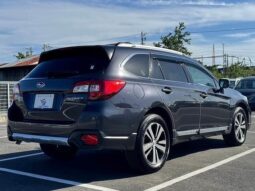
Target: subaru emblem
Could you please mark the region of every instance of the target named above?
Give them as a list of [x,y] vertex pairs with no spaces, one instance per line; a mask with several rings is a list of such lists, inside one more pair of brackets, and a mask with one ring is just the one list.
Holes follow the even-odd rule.
[[37,82],[36,86],[38,87],[36,88],[42,88],[46,85],[45,84],[44,82]]

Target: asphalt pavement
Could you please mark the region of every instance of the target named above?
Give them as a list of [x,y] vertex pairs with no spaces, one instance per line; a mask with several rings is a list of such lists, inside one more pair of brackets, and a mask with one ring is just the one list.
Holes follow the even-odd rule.
[[[149,191],[164,190],[215,191],[236,190],[255,191],[255,125],[254,123],[248,133],[246,143],[238,147],[227,147],[224,142],[221,136],[217,136],[206,139],[176,145],[171,151],[171,155],[162,170],[156,173],[145,175],[139,175],[130,170],[124,157],[123,153],[110,151],[98,152],[94,152],[80,151],[75,159],[68,161],[59,161],[53,160],[41,153],[38,144],[30,143],[22,143],[20,146],[8,141],[6,135],[6,129],[5,125],[0,125],[0,191],[18,191],[22,190],[29,191],[36,191],[63,190],[67,191],[86,190],[94,190],[111,191],[115,190],[132,191],[141,191],[145,190]],[[255,113],[253,116],[255,122]]]

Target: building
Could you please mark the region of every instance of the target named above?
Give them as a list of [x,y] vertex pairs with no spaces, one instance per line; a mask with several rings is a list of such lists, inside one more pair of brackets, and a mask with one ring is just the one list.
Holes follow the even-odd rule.
[[39,56],[37,55],[33,56],[31,56],[27,58],[18,60],[18,61],[12,63],[2,64],[0,66],[0,81],[17,81],[24,77],[25,76],[37,65],[39,60]]

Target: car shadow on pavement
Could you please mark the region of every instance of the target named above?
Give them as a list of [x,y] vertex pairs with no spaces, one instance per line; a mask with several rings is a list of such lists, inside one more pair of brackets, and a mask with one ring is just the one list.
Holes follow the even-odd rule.
[[169,159],[172,159],[181,157],[199,152],[200,152],[212,149],[217,149],[226,148],[227,146],[224,141],[223,139],[208,138],[204,138],[206,139],[202,139],[188,142],[181,143],[176,145],[172,147],[171,153],[169,157]]
[[[85,183],[89,183],[97,181],[103,181],[119,179],[140,176],[140,175],[132,171],[129,167],[127,163],[123,152],[113,151],[80,151],[74,159],[70,160],[55,160],[51,159],[45,155],[40,155],[16,160],[8,161],[0,163],[0,167],[8,168],[32,173],[43,175]],[[176,158],[195,153],[207,150],[214,149],[218,149],[226,147],[223,140],[215,139],[205,139],[179,144],[174,146],[171,152],[171,158]],[[20,155],[29,154],[34,152],[23,152],[17,154]],[[14,156],[12,153],[8,156]]]

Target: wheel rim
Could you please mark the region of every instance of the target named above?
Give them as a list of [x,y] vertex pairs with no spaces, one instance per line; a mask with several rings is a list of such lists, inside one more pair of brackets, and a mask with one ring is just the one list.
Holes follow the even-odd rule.
[[235,130],[235,135],[237,140],[241,143],[245,141],[246,131],[246,121],[243,113],[238,113],[235,118],[234,124]]
[[166,154],[167,148],[166,132],[165,131],[161,124],[157,123],[153,122],[155,123],[150,123],[145,132],[143,140],[143,153],[146,160],[152,165],[157,166],[161,164],[164,160]]

